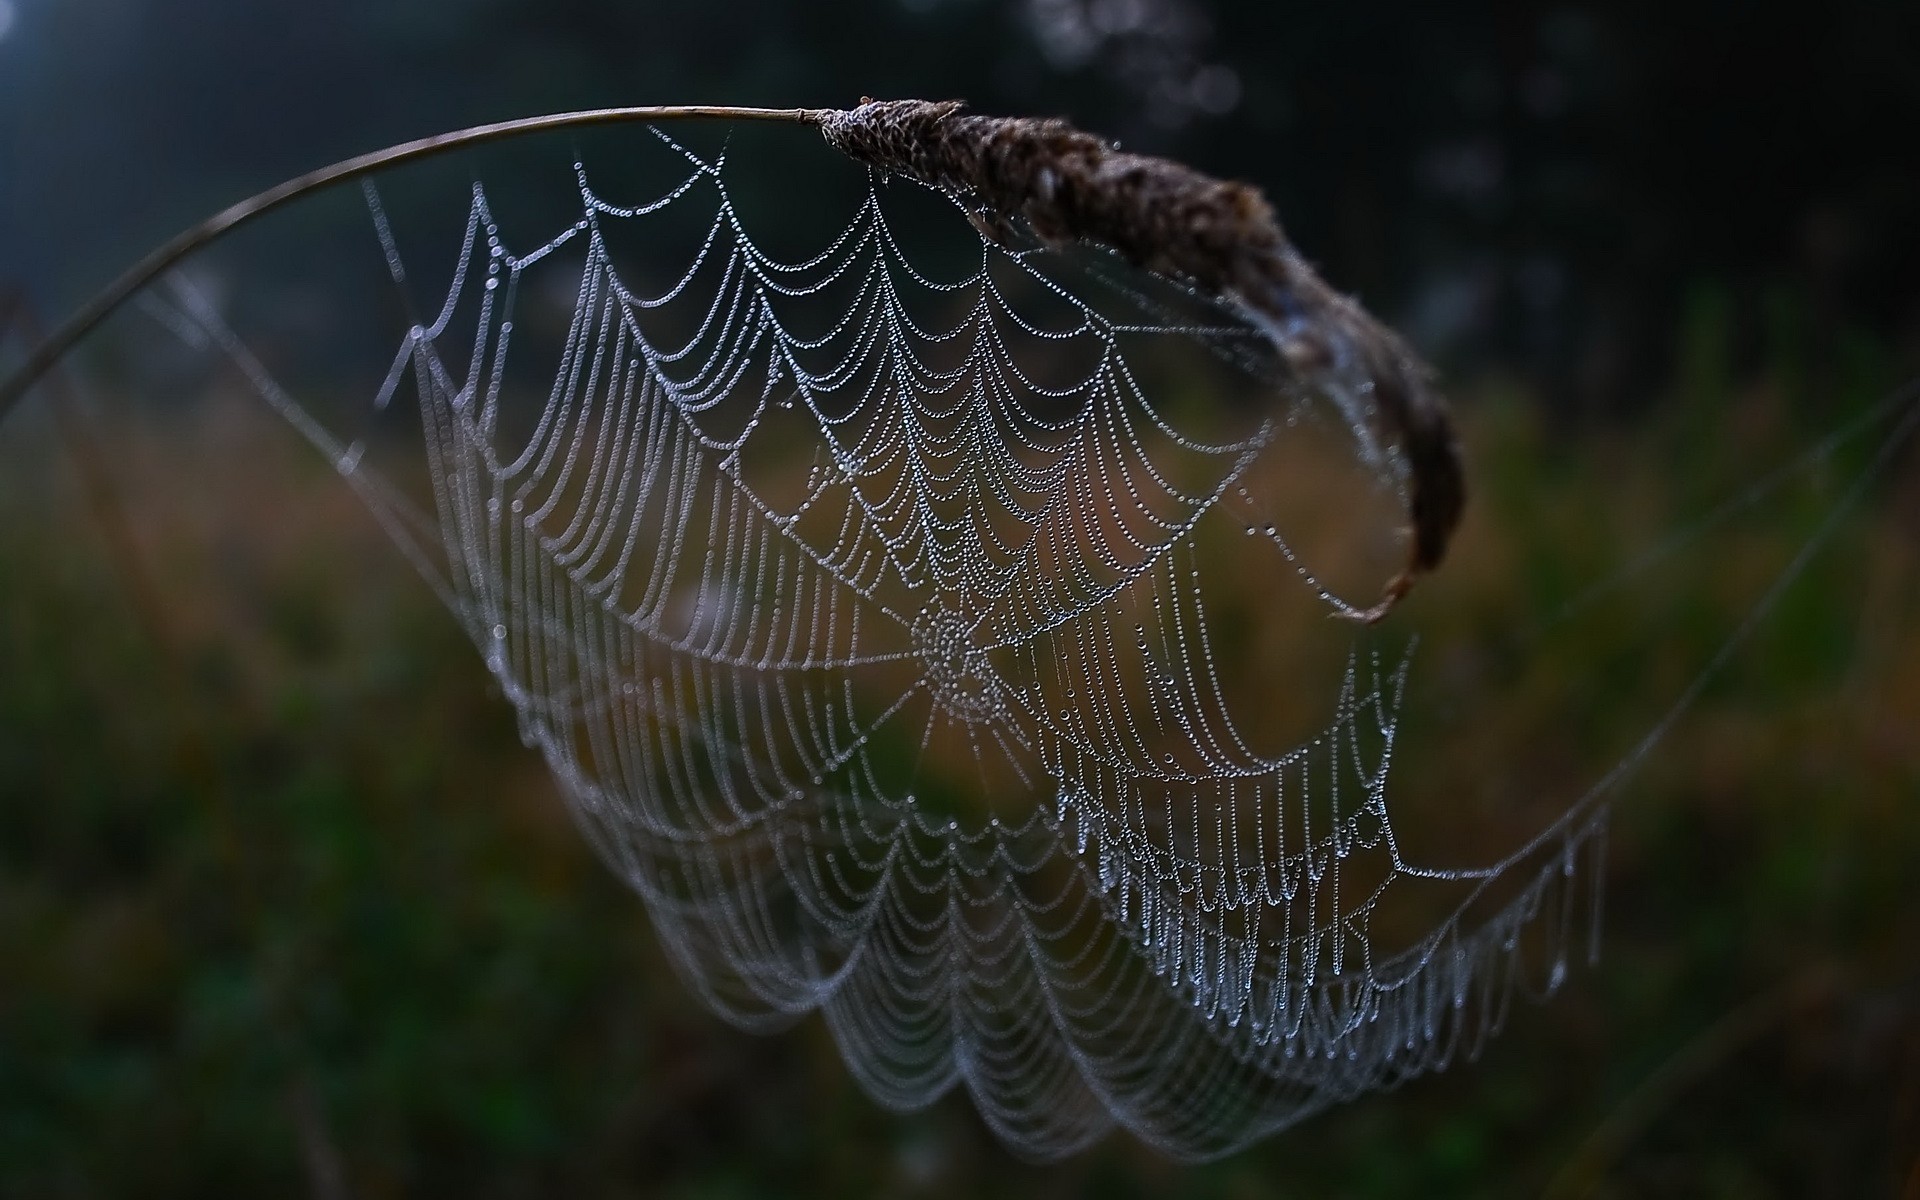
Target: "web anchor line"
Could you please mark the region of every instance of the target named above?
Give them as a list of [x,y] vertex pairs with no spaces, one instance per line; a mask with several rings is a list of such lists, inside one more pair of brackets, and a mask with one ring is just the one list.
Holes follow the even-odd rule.
[[[544,243],[512,245],[477,184],[446,296],[414,307],[370,406],[417,416],[422,499],[382,475],[365,443],[335,436],[184,283],[166,320],[199,331],[356,489],[462,624],[598,853],[642,897],[680,974],[715,1012],[752,1029],[822,1012],[855,1076],[883,1104],[914,1109],[961,1085],[1008,1143],[1036,1158],[1067,1155],[1118,1125],[1183,1158],[1218,1155],[1337,1103],[1470,1056],[1503,1022],[1512,994],[1552,992],[1566,979],[1564,945],[1585,929],[1604,812],[1556,827],[1492,873],[1437,870],[1403,858],[1387,792],[1407,663],[1349,654],[1329,712],[1298,703],[1292,677],[1253,693],[1222,616],[1230,596],[1298,595],[1306,612],[1378,618],[1405,587],[1370,608],[1333,595],[1286,526],[1248,537],[1286,502],[1296,414],[1329,415],[1359,477],[1398,502],[1415,526],[1402,582],[1439,564],[1464,495],[1444,406],[1400,343],[1306,271],[1251,190],[1116,152],[1059,123],[1005,122],[915,102],[832,110],[631,109],[512,123],[355,159],[236,207],[128,274],[123,299],[209,239],[324,183],[363,179],[379,262],[403,290],[421,278],[370,177],[395,163],[494,138],[605,121],[776,120],[819,126],[845,156],[823,156],[822,172],[872,166],[906,178],[889,191],[868,182],[847,222],[813,254],[781,259],[755,242],[731,197],[729,167],[655,131],[673,168],[658,194],[615,205],[578,177],[580,211]],[[1377,932],[1387,899],[1421,887],[1467,896],[1410,945]],[[1137,225],[1140,211],[1208,202],[1234,218],[1192,246]],[[919,264],[899,211],[933,198],[920,238],[951,237],[972,267],[942,276]],[[119,302],[109,295],[48,344],[69,347]],[[1096,177],[1114,184],[1104,209],[1085,194]]]

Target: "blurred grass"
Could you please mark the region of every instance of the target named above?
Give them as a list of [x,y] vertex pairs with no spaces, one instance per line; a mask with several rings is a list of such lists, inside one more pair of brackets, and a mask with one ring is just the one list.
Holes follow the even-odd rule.
[[[180,418],[95,418],[79,451],[107,464],[113,503],[92,509],[46,412],[25,411],[0,440],[0,1172],[5,1195],[1001,1195],[1402,1196],[1535,1194],[1587,1148],[1603,1195],[1915,1195],[1920,1181],[1920,621],[1920,487],[1911,451],[1624,790],[1615,820],[1602,959],[1545,1007],[1523,1005],[1480,1063],[1333,1111],[1224,1162],[1185,1169],[1116,1136],[1091,1155],[1045,1170],[1009,1160],[959,1097],[905,1118],[881,1112],[857,1092],[816,1020],[775,1039],[737,1034],[701,1011],[671,976],[638,903],[595,862],[469,645],[342,485],[262,409],[215,397]],[[1472,863],[1509,850],[1627,751],[1703,664],[1865,461],[1873,439],[1853,444],[1586,604],[1586,589],[1879,396],[1893,376],[1866,351],[1820,380],[1788,359],[1757,383],[1732,377],[1710,298],[1699,304],[1671,399],[1629,428],[1548,428],[1527,396],[1489,382],[1466,403],[1478,498],[1454,561],[1410,601],[1407,622],[1423,631],[1394,796],[1405,831]],[[102,533],[102,513],[125,524],[126,553]]]

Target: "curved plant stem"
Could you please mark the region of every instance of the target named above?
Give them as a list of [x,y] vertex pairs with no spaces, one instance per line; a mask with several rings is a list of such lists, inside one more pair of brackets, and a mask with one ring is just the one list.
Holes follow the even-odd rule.
[[236,228],[304,195],[381,170],[464,148],[540,132],[604,125],[700,118],[819,124],[831,109],[771,109],[725,106],[639,106],[558,113],[478,126],[407,142],[332,164],[286,181],[237,204],[182,232],[146,256],[94,296],[29,353],[21,367],[0,385],[0,423],[56,362],[136,294],[188,256]]

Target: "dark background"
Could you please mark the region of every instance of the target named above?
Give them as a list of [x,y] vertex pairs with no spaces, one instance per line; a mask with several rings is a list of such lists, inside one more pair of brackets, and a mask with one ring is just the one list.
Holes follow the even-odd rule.
[[[1576,1195],[1920,1195],[1920,633],[1920,496],[1908,450],[1622,804],[1610,871],[1604,957],[1546,1007],[1524,1007],[1483,1061],[1326,1115],[1215,1165],[1182,1169],[1121,1138],[1055,1169],[1009,1160],[959,1098],[912,1117],[882,1113],[856,1091],[816,1022],[768,1040],[722,1028],[672,980],[639,908],[589,855],[472,652],[337,481],[263,411],[214,387],[155,406],[124,321],[79,356],[75,405],[33,404],[0,429],[0,1193],[31,1195],[1530,1195],[1559,1179]],[[914,0],[795,4],[468,0],[0,0],[0,278],[53,318],[177,228],[294,173],[405,138],[542,111],[630,103],[849,105],[861,96],[963,96],[985,111],[1050,114],[1266,187],[1298,245],[1441,364],[1464,416],[1477,499],[1456,560],[1423,597],[1428,733],[1414,748],[1431,795],[1568,797],[1609,766],[1751,608],[1766,579],[1829,514],[1878,441],[1809,457],[1824,436],[1913,376],[1920,357],[1920,9],[1910,4],[1319,5],[1185,0]],[[1518,613],[1552,612],[1676,529],[1694,572],[1614,623],[1562,628],[1517,706],[1565,716],[1523,756],[1494,761],[1502,708],[1449,707]],[[1463,858],[1484,862],[1540,824],[1540,806],[1481,823]],[[1781,462],[1798,463],[1788,486],[1713,524],[1702,516]]]
[[830,4],[455,0],[236,3],[232,0],[7,0],[15,15],[0,49],[0,257],[50,311],[64,308],[146,246],[229,201],[334,158],[462,125],[557,109],[635,103],[850,105],[862,95],[965,98],[986,112],[1066,114],[1137,149],[1170,154],[1267,187],[1294,238],[1331,278],[1395,320],[1450,369],[1495,365],[1539,378],[1557,407],[1610,412],[1636,406],[1669,366],[1690,297],[1724,291],[1748,362],[1769,333],[1789,324],[1818,339],[1864,329],[1911,352],[1920,330],[1913,280],[1920,263],[1919,15],[1911,4],[1843,2],[1809,9],[1739,3],[1541,5],[1197,3],[1192,0],[866,0]]

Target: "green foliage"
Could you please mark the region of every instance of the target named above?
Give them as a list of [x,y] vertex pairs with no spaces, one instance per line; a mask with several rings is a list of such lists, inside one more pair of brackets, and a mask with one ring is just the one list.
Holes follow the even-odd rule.
[[[0,946],[0,1192],[41,1196],[298,1194],[337,1170],[353,1195],[1188,1195],[1534,1194],[1610,1118],[1630,1118],[1609,1194],[1864,1194],[1893,1186],[1920,1129],[1911,1098],[1920,1076],[1920,901],[1909,881],[1920,852],[1920,766],[1911,737],[1920,707],[1920,646],[1910,470],[1844,528],[1730,669],[1621,793],[1602,960],[1544,1009],[1523,1005],[1480,1063],[1334,1112],[1220,1164],[1182,1169],[1122,1139],[1048,1171],[1010,1162],[960,1099],[908,1117],[878,1111],[847,1077],[817,1020],[784,1037],[754,1038],[720,1026],[685,994],[648,931],[644,908],[594,861],[469,646],[360,510],[262,412],[216,406],[199,427],[125,426],[96,450],[122,469],[116,503],[89,516],[64,466],[72,447],[29,416],[0,439]],[[1875,395],[1876,369],[1756,389],[1724,370],[1711,301],[1702,301],[1674,401],[1631,430],[1547,431],[1523,397],[1490,389],[1468,411],[1479,498],[1457,559],[1408,604],[1424,635],[1395,802],[1415,833],[1464,828],[1447,847],[1468,862],[1494,857],[1620,758],[1705,662],[1866,458],[1852,446],[1601,595],[1587,588]],[[1753,999],[1789,987],[1797,998],[1762,1033],[1718,1052],[1674,1092],[1654,1083]],[[101,517],[125,523],[136,559],[115,554]],[[128,571],[159,581],[143,603]],[[1514,612],[1549,620],[1517,633]]]

